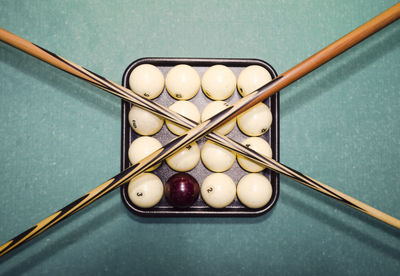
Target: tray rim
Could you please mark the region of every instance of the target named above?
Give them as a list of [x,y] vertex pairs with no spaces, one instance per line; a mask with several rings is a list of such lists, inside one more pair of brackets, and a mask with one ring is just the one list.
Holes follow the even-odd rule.
[[[136,215],[143,217],[252,217],[259,216],[270,211],[275,205],[279,198],[280,188],[279,174],[271,170],[271,182],[274,192],[268,204],[258,209],[251,209],[244,206],[238,207],[247,211],[227,209],[230,211],[224,211],[224,209],[216,209],[209,207],[206,211],[204,207],[199,206],[197,211],[195,206],[190,207],[190,210],[182,210],[172,207],[164,208],[171,210],[166,211],[158,209],[154,210],[153,208],[145,209],[135,206],[130,200],[127,195],[127,185],[123,185],[120,189],[121,197],[124,204],[128,210]],[[158,66],[166,66],[170,67],[184,63],[195,67],[200,66],[204,67],[219,64],[236,67],[243,67],[251,65],[259,65],[267,69],[273,78],[278,76],[276,71],[270,64],[263,60],[254,58],[200,58],[178,57],[142,57],[130,63],[124,71],[122,81],[123,86],[129,88],[129,76],[131,71],[136,67],[142,64],[148,63]],[[128,107],[130,103],[121,99],[121,170],[126,169],[129,165],[129,161],[123,156],[129,146],[126,141],[127,137],[130,141],[130,126],[127,117]],[[279,92],[271,96],[271,110],[274,116],[273,124],[276,130],[273,134],[271,131],[271,147],[273,144],[274,159],[279,161],[279,103]],[[199,65],[190,65],[195,63]]]

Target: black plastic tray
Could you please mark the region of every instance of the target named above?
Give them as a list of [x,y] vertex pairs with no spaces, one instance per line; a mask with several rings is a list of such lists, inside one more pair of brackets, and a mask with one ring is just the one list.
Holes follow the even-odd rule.
[[[210,207],[202,200],[201,195],[194,205],[186,209],[181,209],[175,208],[168,204],[164,196],[156,206],[148,209],[143,209],[136,206],[129,199],[127,189],[128,184],[121,187],[121,193],[122,199],[126,207],[135,214],[142,216],[159,217],[182,216],[253,216],[260,215],[270,210],[275,204],[279,195],[279,174],[266,169],[260,172],[265,175],[271,182],[273,190],[271,199],[264,207],[257,209],[251,209],[244,206],[240,202],[236,197],[233,203],[222,209],[215,209]],[[130,64],[125,71],[122,80],[123,86],[129,88],[129,77],[134,68],[142,64],[152,64],[159,68],[165,76],[172,67],[179,64],[186,64],[191,66],[196,69],[201,77],[208,67],[218,64],[224,65],[230,68],[237,77],[242,70],[248,66],[253,65],[259,65],[267,69],[273,78],[277,76],[275,70],[267,63],[261,60],[255,59],[178,58],[151,58],[139,59]],[[279,161],[279,95],[278,92],[263,102],[270,107],[273,117],[271,128],[261,137],[271,144],[274,159]],[[122,142],[121,169],[124,170],[130,166],[128,155],[128,151],[130,143],[139,136],[132,130],[128,121],[128,114],[132,104],[126,101],[122,101]],[[212,173],[200,161],[198,165],[188,173],[197,179],[200,186],[206,176]],[[164,184],[169,177],[176,173],[164,161],[161,166],[151,173],[156,174],[161,179]],[[249,172],[244,171],[236,161],[232,168],[223,173],[228,174],[233,180],[237,184],[241,177]],[[206,97],[204,93],[200,90],[196,96],[189,100],[198,106],[200,112],[212,100]],[[169,132],[164,123],[163,129],[152,137],[156,137],[163,145],[176,136]],[[172,98],[165,89],[154,101],[168,107],[177,100]],[[226,136],[240,142],[248,137],[241,132],[236,125],[233,131]],[[233,95],[225,101],[232,103],[239,99],[240,95],[236,89]],[[206,139],[202,138],[196,142],[202,147]]]

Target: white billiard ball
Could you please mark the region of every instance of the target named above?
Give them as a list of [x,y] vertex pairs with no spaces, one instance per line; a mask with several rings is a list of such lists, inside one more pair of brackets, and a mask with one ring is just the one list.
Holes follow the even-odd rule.
[[269,201],[272,195],[272,187],[270,181],[264,175],[257,173],[251,173],[242,177],[239,182],[237,186],[237,194],[238,198],[242,204],[250,208],[260,208],[266,205]]
[[[200,113],[197,107],[192,103],[188,101],[176,101],[175,103],[170,106],[169,105],[169,109],[189,119],[198,123],[200,123]],[[178,125],[177,124],[170,121],[166,120],[166,125],[169,130],[176,135],[181,135],[188,131],[187,130],[187,129]]]
[[[259,137],[252,137],[245,139],[242,143],[242,144],[251,149],[262,155],[272,158],[272,150],[268,142],[265,140]],[[249,172],[259,172],[265,169],[267,167],[247,158],[242,155],[238,154],[237,156],[237,160],[240,166],[245,170]]]
[[163,195],[164,188],[162,182],[159,177],[154,174],[150,173],[142,173],[131,180],[128,185],[128,194],[129,198],[132,202],[134,204],[139,207],[144,208],[150,208],[156,205],[161,199]]
[[129,84],[132,91],[139,95],[144,97],[148,99],[153,99],[159,96],[163,90],[164,86],[164,77],[162,73],[156,66],[149,64],[143,64],[136,67],[131,73],[129,77]]
[[[155,138],[146,136],[142,136],[134,140],[131,144],[128,151],[128,156],[131,163],[133,165],[137,163],[149,155],[162,147],[161,143]],[[161,164],[161,162],[146,170],[147,171],[152,171],[159,167]]]
[[164,121],[164,119],[148,111],[138,107],[133,106],[130,111],[128,115],[129,122],[131,126],[135,132],[141,135],[152,135],[158,132],[162,128]]
[[214,65],[207,69],[205,73],[203,74],[201,84],[203,92],[210,98],[214,100],[224,100],[228,98],[232,95],[235,90],[236,84],[236,78],[234,73],[227,66],[221,65]]
[[237,81],[237,86],[239,93],[243,96],[245,96],[256,90],[262,86],[266,84],[272,80],[270,73],[263,67],[258,65],[251,65],[242,70],[239,75]]
[[198,73],[193,67],[184,64],[180,64],[173,67],[167,74],[165,82],[168,93],[174,98],[180,100],[186,100],[190,99],[195,96],[200,89],[200,78]]
[[230,150],[216,144],[215,142],[207,141],[203,146],[201,150],[201,159],[204,165],[210,170],[214,172],[222,172],[227,170],[231,168],[234,163],[236,158],[236,154]]
[[272,121],[272,114],[268,106],[263,103],[258,103],[241,114],[237,118],[237,123],[240,130],[245,134],[249,136],[259,136],[263,134],[270,128]]
[[233,180],[227,175],[223,173],[213,173],[205,178],[201,186],[201,191],[202,199],[210,206],[214,208],[223,208],[227,206],[233,202],[235,198],[236,194],[236,186]]
[[[214,101],[210,103],[203,109],[201,116],[201,121],[203,122],[205,121],[214,115],[225,109],[229,106],[229,104],[223,101]],[[219,133],[217,134],[225,135],[232,131],[236,123],[236,119],[234,118],[223,125],[214,130],[214,132]]]
[[200,160],[200,149],[196,142],[193,142],[184,148],[178,151],[173,155],[167,158],[166,162],[169,166],[171,168],[176,171],[180,172],[184,172],[188,171],[192,169],[197,165]]

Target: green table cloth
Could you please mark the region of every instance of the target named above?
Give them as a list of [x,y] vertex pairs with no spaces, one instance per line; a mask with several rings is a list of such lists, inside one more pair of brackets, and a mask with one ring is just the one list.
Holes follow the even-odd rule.
[[[21,247],[0,258],[0,275],[268,275],[400,275],[400,232],[386,225],[282,176],[280,197],[272,212],[256,218],[140,218],[130,213],[122,203],[119,192],[115,191]],[[280,74],[396,3],[392,0],[322,1],[175,1],[0,1],[0,26],[107,78],[120,83],[124,70],[129,63],[141,57],[186,57],[257,58],[269,62]],[[120,169],[121,116],[119,99],[11,47],[0,42],[0,244],[5,242],[118,173]],[[400,218],[400,119],[400,46],[400,22],[396,22],[284,90],[280,93],[280,152],[281,162],[396,217]]]

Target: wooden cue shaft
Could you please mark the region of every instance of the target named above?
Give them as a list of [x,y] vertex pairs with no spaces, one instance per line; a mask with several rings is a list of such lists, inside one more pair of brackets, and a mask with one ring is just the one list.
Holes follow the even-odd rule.
[[[82,209],[97,199],[131,179],[136,175],[155,164],[219,126],[233,118],[242,112],[310,72],[382,28],[387,25],[398,19],[400,14],[400,3],[393,7],[368,22],[349,34],[345,36],[280,76],[264,87],[262,91],[257,91],[250,94],[238,101],[233,105],[228,107],[224,110],[181,136],[173,140],[165,146],[126,170],[59,211],[0,247],[0,256],[11,250],[26,241],[31,239],[65,218]],[[372,208],[370,215],[387,223],[392,224],[387,219],[386,214],[380,215],[373,212],[378,211]]]

